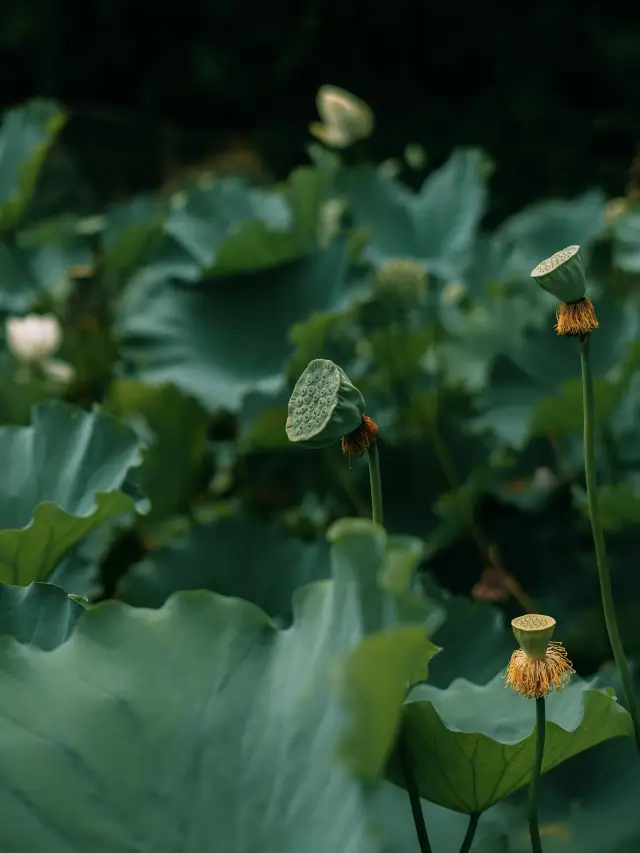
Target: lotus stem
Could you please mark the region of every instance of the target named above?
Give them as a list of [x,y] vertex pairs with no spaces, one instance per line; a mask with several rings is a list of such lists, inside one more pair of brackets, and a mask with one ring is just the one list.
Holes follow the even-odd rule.
[[398,753],[408,795],[417,836],[421,853],[433,853],[427,831],[419,793],[413,772],[410,752],[405,732],[401,729],[398,746]]
[[545,696],[536,698],[535,753],[529,787],[528,810],[530,839],[533,853],[543,853],[540,838],[538,818],[538,786],[542,763],[545,741]]
[[469,853],[474,839],[480,816],[480,813],[475,813],[470,815],[470,817],[466,832],[460,849],[460,853]]
[[372,512],[372,518],[375,523],[383,525],[383,510],[381,483],[378,448],[376,440],[370,446],[368,450],[368,457],[370,481]]
[[636,744],[640,753],[640,718],[632,678],[622,644],[613,598],[609,564],[607,555],[598,499],[595,454],[595,425],[593,381],[589,355],[589,335],[583,335],[580,341],[580,351],[582,375],[584,419],[584,445],[585,473],[588,504],[595,550],[605,622],[611,647],[622,684],[628,710],[632,718]]
[[[421,853],[432,853],[422,809],[421,802],[413,771],[410,752],[404,730],[401,728],[398,744],[398,752],[401,766],[410,803],[412,814]],[[383,525],[383,511],[381,481],[377,441],[373,441],[367,452],[369,466],[372,512],[372,518],[375,523]]]

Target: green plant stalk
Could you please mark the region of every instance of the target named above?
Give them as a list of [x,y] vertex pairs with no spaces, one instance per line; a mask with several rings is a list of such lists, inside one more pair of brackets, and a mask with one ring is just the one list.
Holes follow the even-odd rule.
[[433,853],[430,843],[423,814],[421,802],[413,771],[410,752],[404,730],[401,729],[398,745],[398,753],[409,799],[413,818],[421,853]]
[[[420,798],[413,772],[410,753],[404,732],[401,728],[398,744],[398,753],[409,799],[416,832],[420,847],[421,853],[432,853],[422,810]],[[381,481],[377,441],[374,441],[367,451],[369,468],[372,510],[372,518],[375,523],[383,525],[383,511]]]
[[582,375],[584,417],[584,446],[585,470],[588,504],[594,543],[605,622],[616,665],[620,676],[629,712],[632,718],[636,743],[640,753],[640,719],[631,675],[623,647],[614,606],[610,572],[598,500],[595,455],[595,422],[593,381],[589,356],[589,336],[585,336],[580,343],[580,351]]
[[528,817],[531,845],[533,853],[543,853],[540,839],[538,819],[538,786],[543,756],[545,740],[545,697],[537,697],[536,702],[536,724],[535,753],[529,786],[528,809]]
[[372,518],[375,523],[383,525],[383,510],[381,483],[378,448],[376,440],[369,448],[367,453],[368,457],[371,495],[372,513]]
[[459,853],[469,853],[474,839],[480,817],[480,813],[475,813],[470,815],[469,821],[465,835]]

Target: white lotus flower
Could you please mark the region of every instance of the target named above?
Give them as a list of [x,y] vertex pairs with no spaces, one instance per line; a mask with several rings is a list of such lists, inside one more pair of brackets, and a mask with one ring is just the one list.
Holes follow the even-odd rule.
[[62,330],[58,320],[53,314],[43,315],[32,314],[24,317],[9,317],[6,322],[6,338],[8,347],[17,359],[24,362],[40,362],[46,359],[56,351],[60,345],[62,338]]
[[317,108],[323,123],[314,122],[310,125],[309,129],[312,134],[330,147],[345,148],[357,141],[367,138],[372,132],[374,125],[374,118],[371,109],[365,102],[343,89],[329,85],[323,85],[318,91],[316,100]]

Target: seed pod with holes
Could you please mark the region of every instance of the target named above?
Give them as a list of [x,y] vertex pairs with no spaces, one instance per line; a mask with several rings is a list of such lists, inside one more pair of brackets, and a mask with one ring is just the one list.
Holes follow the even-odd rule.
[[579,245],[572,245],[556,253],[536,266],[530,274],[543,289],[555,296],[561,302],[556,311],[556,330],[560,335],[571,336],[585,336],[599,326],[592,303],[586,295],[586,277]]
[[322,448],[340,439],[345,454],[362,456],[378,438],[378,426],[364,413],[364,400],[361,393],[351,382],[343,370],[329,360],[315,358],[307,367],[294,387],[289,403],[286,430],[289,441]]
[[526,614],[512,620],[511,625],[515,636],[521,647],[529,657],[541,659],[545,657],[548,645],[552,638],[557,622],[551,617],[539,614]]
[[572,245],[556,253],[536,266],[531,275],[541,287],[553,295],[562,302],[569,303],[578,301],[585,296],[586,288],[586,277],[579,245]]
[[365,406],[364,400],[360,392],[351,382],[343,370],[329,360],[323,359],[312,360],[296,383],[289,401],[286,432],[290,441],[318,447],[327,446],[357,429],[361,424]]

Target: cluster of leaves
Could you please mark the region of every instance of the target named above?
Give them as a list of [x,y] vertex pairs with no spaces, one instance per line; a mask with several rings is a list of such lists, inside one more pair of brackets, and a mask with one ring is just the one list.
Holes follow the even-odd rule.
[[[470,816],[484,813],[474,850],[521,851],[527,844],[521,797],[533,756],[534,707],[505,689],[500,675],[514,643],[504,623],[528,599],[560,621],[562,638],[584,675],[591,676],[607,658],[581,478],[579,359],[572,342],[553,336],[553,302],[527,280],[538,260],[573,242],[584,246],[600,328],[593,338],[603,502],[628,648],[640,651],[634,632],[636,581],[630,569],[640,508],[636,438],[640,213],[622,201],[615,210],[595,189],[574,200],[538,202],[486,234],[482,228],[491,165],[479,150],[459,150],[413,194],[400,182],[390,166],[348,165],[318,146],[282,186],[265,187],[208,175],[174,193],[136,198],[90,218],[52,209],[46,155],[64,118],[56,104],[37,101],[6,115],[0,134],[0,307],[7,322],[29,312],[56,314],[65,333],[59,355],[72,370],[64,380],[5,346],[0,359],[0,451],[5,473],[0,490],[0,760],[5,779],[0,847],[57,851],[94,848],[112,853],[132,848],[238,851],[416,850],[396,740],[403,731],[437,853],[456,849]],[[549,850],[620,852],[640,839],[638,816],[631,807],[640,789],[626,712],[615,700],[607,669],[549,699],[545,771],[599,743],[545,777],[545,831]],[[387,533],[369,522],[365,466],[354,459],[351,470],[336,448],[305,454],[287,443],[284,427],[289,391],[308,360],[331,357],[357,382],[379,427]],[[499,598],[502,608],[471,598]]]

